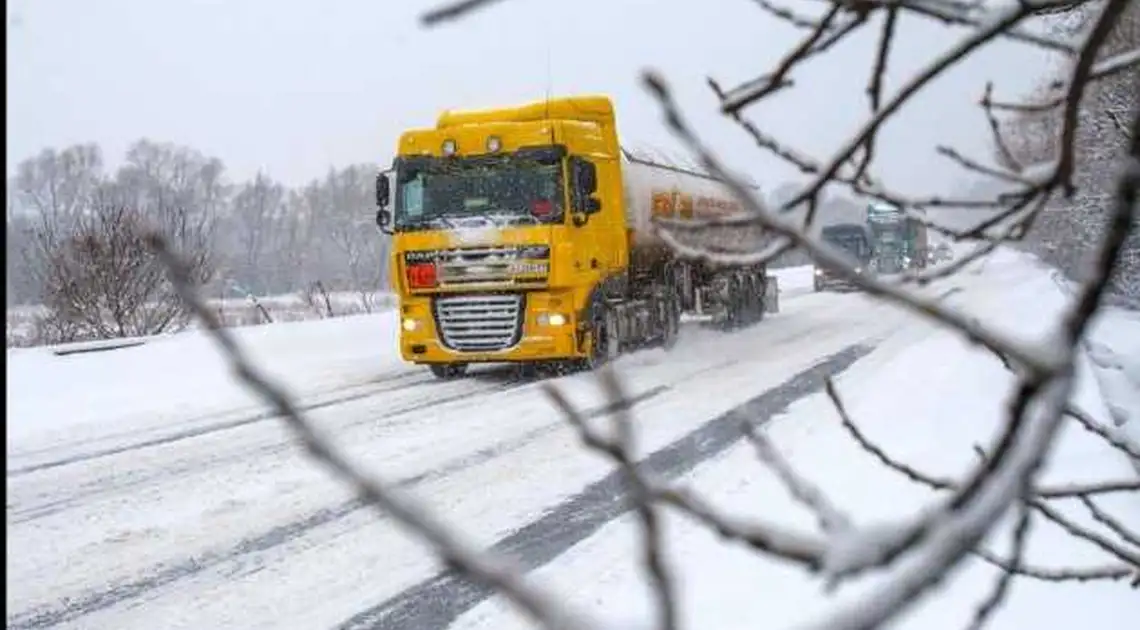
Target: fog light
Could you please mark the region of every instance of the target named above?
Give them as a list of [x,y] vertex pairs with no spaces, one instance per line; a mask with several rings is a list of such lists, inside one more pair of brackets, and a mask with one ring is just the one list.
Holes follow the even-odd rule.
[[451,156],[455,154],[457,149],[456,141],[453,139],[446,139],[442,144],[442,152],[444,156]]
[[499,151],[502,147],[502,143],[501,139],[497,136],[489,136],[486,143],[487,151],[491,153],[495,153]]
[[538,324],[545,326],[553,326],[555,327],[565,325],[568,320],[566,316],[560,313],[540,313],[538,317]]
[[416,330],[418,327],[418,321],[413,318],[404,318],[402,321],[402,326],[403,330],[410,332]]

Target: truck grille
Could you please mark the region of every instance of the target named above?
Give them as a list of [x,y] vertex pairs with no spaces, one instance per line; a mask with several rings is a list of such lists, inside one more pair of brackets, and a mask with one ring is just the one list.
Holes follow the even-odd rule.
[[442,296],[435,299],[435,312],[442,343],[449,348],[458,351],[481,352],[503,350],[515,345],[520,337],[524,310],[522,294]]

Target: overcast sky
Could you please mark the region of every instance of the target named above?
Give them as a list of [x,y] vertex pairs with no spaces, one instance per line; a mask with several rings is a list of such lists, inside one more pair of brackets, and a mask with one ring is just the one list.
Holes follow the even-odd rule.
[[[761,11],[752,0],[506,0],[464,21],[428,31],[420,28],[416,17],[434,0],[12,0],[8,1],[8,173],[17,161],[45,148],[97,141],[113,165],[130,142],[141,137],[185,144],[223,159],[236,179],[262,170],[292,185],[320,176],[332,165],[388,162],[401,129],[433,124],[439,109],[458,107],[483,107],[573,93],[609,93],[617,103],[619,128],[626,142],[681,151],[662,126],[659,110],[638,83],[639,72],[649,65],[666,72],[691,118],[731,164],[771,189],[793,173],[751,146],[750,141],[716,113],[715,99],[703,81],[710,74],[728,86],[770,69],[801,33]],[[990,154],[985,121],[975,104],[985,81],[993,79],[1005,94],[1023,92],[1041,73],[1042,55],[1021,46],[992,47],[928,89],[884,135],[878,171],[893,184],[914,192],[946,191],[962,178],[932,148],[948,142],[970,155]],[[843,136],[868,115],[865,87],[877,33],[869,32],[794,76],[798,86],[748,113],[762,129],[822,159],[834,152]],[[964,34],[925,22],[906,22],[894,54],[893,86]],[[807,10],[813,3],[793,0],[789,6]]]

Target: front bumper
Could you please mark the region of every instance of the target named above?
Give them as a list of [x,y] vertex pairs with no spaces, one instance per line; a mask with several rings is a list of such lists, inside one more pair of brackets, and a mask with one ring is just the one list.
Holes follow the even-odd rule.
[[[523,294],[480,294],[420,296],[408,297],[401,301],[399,344],[401,356],[406,361],[417,363],[492,363],[546,361],[583,358],[586,354],[581,351],[580,337],[570,294],[534,291]],[[447,311],[447,304],[461,304],[465,297],[477,303],[480,298],[518,296],[520,303],[515,333],[502,347],[481,348],[468,342],[470,338],[462,334],[478,329],[482,321],[474,310]],[[504,321],[500,318],[491,326],[502,326]],[[455,320],[454,312],[459,312],[462,319]]]
[[858,286],[844,278],[825,273],[816,272],[813,279],[814,287],[816,291],[831,289],[854,291],[858,290]]

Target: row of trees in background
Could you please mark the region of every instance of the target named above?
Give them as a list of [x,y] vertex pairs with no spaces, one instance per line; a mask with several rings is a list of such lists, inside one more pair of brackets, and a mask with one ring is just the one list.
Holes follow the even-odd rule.
[[159,229],[191,261],[196,278],[212,296],[227,297],[303,292],[318,283],[329,291],[357,291],[364,309],[370,311],[374,294],[385,289],[388,242],[373,224],[375,165],[360,164],[334,170],[300,188],[290,188],[262,173],[243,183],[230,182],[223,161],[188,147],[142,140],[130,146],[120,167],[110,170],[98,145],[86,144],[43,152],[22,162],[9,184],[7,220],[7,306],[36,305],[45,309],[38,319],[46,341],[117,337],[159,333],[183,326],[187,318],[143,238],[150,229]]

